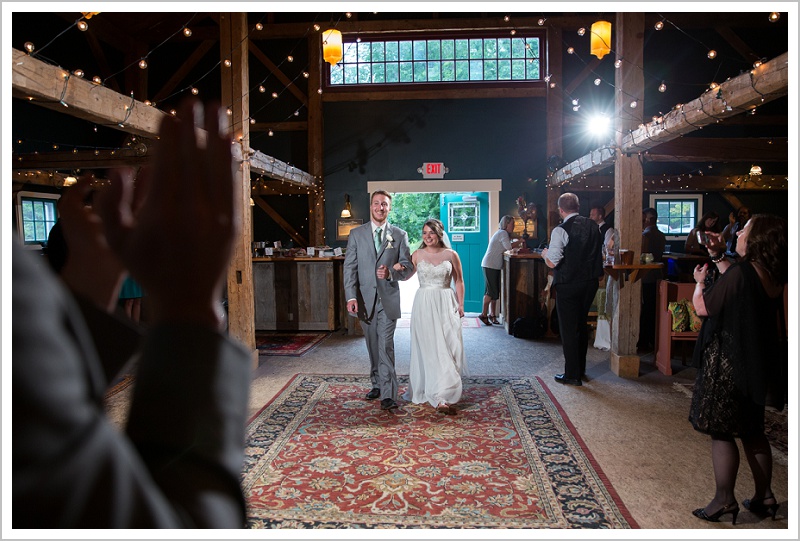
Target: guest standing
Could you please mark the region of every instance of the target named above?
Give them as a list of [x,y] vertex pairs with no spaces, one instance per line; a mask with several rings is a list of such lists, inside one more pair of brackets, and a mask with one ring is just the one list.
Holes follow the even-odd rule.
[[764,410],[766,405],[782,409],[787,396],[788,346],[784,327],[783,296],[788,276],[786,220],[768,215],[754,215],[739,232],[736,247],[740,259],[735,264],[727,257],[721,235],[711,234],[709,253],[721,276],[710,286],[705,285],[709,265],[697,266],[694,271],[696,285],[692,300],[698,314],[705,317],[695,348],[694,363],[698,368],[689,417],[694,429],[711,436],[711,453],[716,489],[714,497],[705,507],[694,510],[692,514],[704,520],[715,522],[728,513],[735,524],[739,509],[734,490],[740,461],[739,450],[734,438],[740,438],[754,481],[754,494],[743,502],[744,507],[757,514],[774,516],[779,506],[771,487],[772,473],[771,449],[764,432]]
[[[12,524],[14,528],[241,528],[247,522],[241,479],[251,366],[249,353],[239,343],[222,334],[215,306],[222,293],[235,238],[241,229],[241,206],[235,196],[230,137],[221,133],[218,119],[225,118],[224,109],[208,106],[202,114],[191,100],[182,104],[176,117],[165,114],[151,171],[151,187],[138,213],[133,213],[133,171],[112,170],[112,181],[90,208],[81,204],[89,183],[74,185],[73,209],[63,209],[63,226],[70,253],[60,279],[14,242],[13,254],[12,463]],[[131,327],[129,320],[112,318],[125,268],[129,269],[153,298],[153,322],[145,336],[127,425],[122,432],[104,415],[103,394],[125,360],[118,352]],[[208,133],[202,148],[196,141],[195,124]],[[109,351],[99,346],[111,337],[118,347]]]
[[[408,278],[407,272],[413,270],[406,232],[388,223],[387,219],[391,210],[392,196],[387,192],[378,189],[371,196],[371,221],[350,231],[344,264],[344,286],[348,312],[351,316],[358,317],[365,337],[370,363],[370,376],[372,388],[366,395],[367,400],[381,399],[380,406],[382,410],[397,409],[398,386],[395,368],[394,337],[397,319],[401,316],[399,282]],[[393,268],[398,262],[403,270],[398,271]]]
[[588,344],[588,313],[599,284],[599,278],[603,275],[600,233],[596,223],[589,218],[577,215],[580,207],[578,196],[569,192],[561,195],[558,200],[558,211],[562,221],[552,232],[549,247],[543,250],[542,255],[547,266],[555,269],[554,280],[559,329],[565,360],[565,373],[554,376],[556,382],[580,386],[585,373]]
[[[411,316],[411,349],[409,375],[410,385],[403,398],[417,404],[428,403],[438,411],[449,415],[456,414],[456,409],[452,406],[459,401],[462,393],[462,376],[466,370],[461,319],[464,315],[464,286],[461,262],[458,254],[447,246],[444,240],[444,226],[438,219],[429,219],[423,226],[421,247],[412,254],[412,262],[419,278],[420,286],[415,295]],[[394,270],[402,271],[398,262]]]
[[[663,270],[654,270],[646,273],[641,280],[641,294],[642,300],[640,316],[639,335],[637,350],[644,352],[651,352],[654,348],[656,332],[656,309],[657,281],[663,278]],[[657,227],[658,214],[654,208],[645,208],[642,213],[642,220],[643,230],[641,244],[641,253],[652,253],[654,263],[660,263],[663,259],[663,252],[666,245],[666,237]]]
[[751,215],[749,210],[746,206],[740,206],[737,210],[736,214],[730,213],[729,218],[729,222],[722,231],[722,238],[727,244],[726,249],[727,255],[735,260],[739,256],[736,249],[737,241],[737,233],[744,227],[745,223],[749,220]]
[[698,238],[698,232],[709,233],[707,232],[719,233],[721,229],[719,222],[719,217],[716,212],[710,211],[703,215],[698,221],[696,226],[690,231],[685,244],[685,253],[690,254],[707,255],[708,251],[705,245],[701,244]]
[[511,234],[514,230],[515,222],[514,218],[508,214],[501,218],[498,229],[491,238],[486,252],[481,263],[485,281],[485,292],[483,299],[482,311],[478,318],[486,325],[499,324],[497,317],[497,302],[500,296],[501,274],[504,262],[503,253],[521,243],[521,239],[511,238]]

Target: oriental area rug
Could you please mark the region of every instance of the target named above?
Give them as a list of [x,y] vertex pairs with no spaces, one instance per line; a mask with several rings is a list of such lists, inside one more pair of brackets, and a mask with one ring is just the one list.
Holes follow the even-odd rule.
[[331,334],[327,332],[289,332],[257,331],[255,334],[257,351],[259,355],[283,356],[301,356],[315,348],[319,343]]
[[[341,375],[298,375],[248,423],[244,481],[250,528],[587,528],[639,528],[540,378],[482,377],[464,378],[464,392],[455,415],[445,415],[428,406],[401,401],[399,410],[381,411],[378,401],[366,401],[363,395],[371,388],[369,377]],[[406,389],[407,378],[400,377],[401,393]]]

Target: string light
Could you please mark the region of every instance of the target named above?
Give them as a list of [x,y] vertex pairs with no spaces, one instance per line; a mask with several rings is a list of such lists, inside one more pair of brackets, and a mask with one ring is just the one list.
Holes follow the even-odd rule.
[[586,31],[587,30],[583,27],[582,27],[578,29],[577,34],[580,36],[584,36]]
[[138,63],[139,68],[142,69],[146,69],[148,66],[147,62],[145,59],[141,59]]
[[31,42],[29,41],[24,43],[24,48],[29,54],[33,52],[35,48],[34,44]]
[[662,30],[664,28],[664,24],[663,20],[659,21],[654,25],[655,30],[658,31]]
[[192,31],[190,28],[186,27],[183,30],[183,35],[186,37],[191,37],[192,35]]
[[667,87],[665,83],[662,81],[658,88],[658,91],[662,93],[666,92]]
[[771,12],[769,16],[768,21],[773,23],[777,22],[780,18],[780,13],[778,12]]
[[259,31],[263,30],[263,24],[259,22],[259,23],[256,24],[255,27],[256,30]]
[[77,22],[77,27],[80,31],[84,31],[88,30],[88,23],[85,21],[82,20]]
[[712,49],[708,51],[707,56],[709,59],[713,59],[716,58],[717,54],[716,50]]

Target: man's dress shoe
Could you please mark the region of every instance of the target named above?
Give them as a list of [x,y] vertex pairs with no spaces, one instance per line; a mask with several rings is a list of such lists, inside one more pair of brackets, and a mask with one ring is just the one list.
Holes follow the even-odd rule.
[[554,377],[555,381],[559,383],[577,386],[583,385],[580,379],[574,379],[568,378],[563,374],[559,374]]
[[397,409],[398,405],[393,399],[389,398],[384,398],[386,399],[381,400],[381,408],[382,410],[386,410]]
[[380,389],[378,388],[374,388],[369,392],[365,395],[366,400],[371,400],[376,399],[380,397]]

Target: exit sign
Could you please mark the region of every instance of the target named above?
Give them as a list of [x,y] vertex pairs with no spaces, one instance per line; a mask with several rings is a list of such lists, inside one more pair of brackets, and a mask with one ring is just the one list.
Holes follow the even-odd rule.
[[441,179],[448,170],[442,162],[424,162],[421,168],[418,169],[418,172],[422,173],[423,178],[437,178]]

